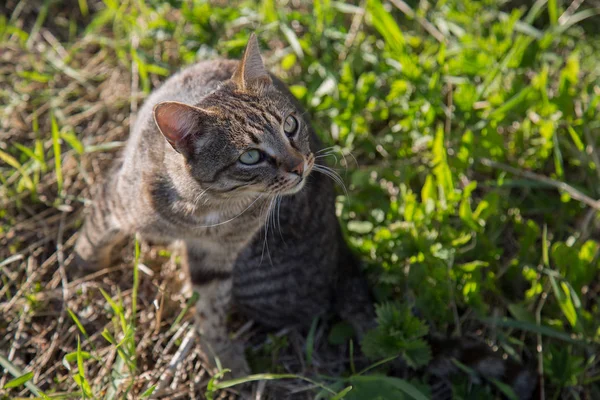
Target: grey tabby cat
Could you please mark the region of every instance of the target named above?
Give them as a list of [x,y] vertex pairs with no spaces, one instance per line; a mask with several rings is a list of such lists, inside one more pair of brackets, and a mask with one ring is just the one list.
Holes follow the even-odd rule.
[[344,242],[335,213],[335,194],[332,182],[327,176],[310,172],[319,171],[330,174],[315,156],[321,146],[304,112],[283,84],[267,72],[260,55],[256,37],[252,34],[241,62],[226,60],[202,62],[187,68],[169,79],[148,98],[140,112],[124,153],[93,203],[75,247],[78,264],[87,270],[108,266],[115,246],[136,232],[149,239],[163,241],[180,240],[185,243],[187,268],[192,283],[201,296],[196,306],[198,330],[205,345],[236,375],[248,374],[249,370],[240,345],[230,340],[225,327],[226,317],[232,301],[252,319],[271,327],[310,323],[314,316],[334,308],[360,332],[373,323],[371,304],[365,282],[361,277],[358,265]]
[[[110,264],[114,248],[136,232],[149,239],[161,242],[179,240],[185,244],[185,260],[191,281],[200,296],[196,306],[197,326],[206,348],[237,376],[249,373],[242,346],[230,340],[226,328],[226,318],[232,302],[249,317],[267,326],[277,327],[310,323],[316,315],[333,310],[353,325],[359,337],[374,324],[374,315],[365,280],[361,275],[359,265],[345,244],[335,212],[335,193],[328,168],[316,157],[320,144],[303,110],[281,81],[268,73],[262,62],[256,37],[252,34],[241,61],[219,60],[198,63],[173,76],[148,98],[141,110],[123,155],[115,164],[90,209],[75,247],[78,264],[84,269],[98,269]],[[536,378],[526,369],[515,367],[483,347],[454,340],[433,340],[434,359],[425,372],[431,377],[434,399],[445,399],[452,395],[448,377],[457,371],[452,358],[467,364],[484,376],[507,380],[521,399],[530,398]]]

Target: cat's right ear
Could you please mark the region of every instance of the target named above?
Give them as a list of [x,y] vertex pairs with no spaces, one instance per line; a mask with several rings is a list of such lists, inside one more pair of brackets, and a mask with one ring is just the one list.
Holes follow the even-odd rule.
[[173,101],[166,101],[155,105],[153,111],[154,121],[162,134],[175,150],[185,155],[189,153],[191,144],[190,139],[193,133],[196,133],[202,130],[203,121],[208,117],[208,112],[199,108]]
[[262,58],[260,54],[259,45],[256,35],[253,32],[250,37],[242,58],[239,63],[231,79],[239,89],[246,90],[249,88],[258,88],[260,89],[271,84],[272,81],[267,70],[264,65]]

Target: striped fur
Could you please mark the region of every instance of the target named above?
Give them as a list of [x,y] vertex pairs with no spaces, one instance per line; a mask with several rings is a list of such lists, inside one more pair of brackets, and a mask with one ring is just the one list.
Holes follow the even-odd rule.
[[[264,70],[255,38],[251,38],[244,58],[240,63],[226,60],[203,62],[187,68],[171,78],[148,98],[141,110],[122,157],[93,202],[76,246],[77,261],[82,268],[99,268],[110,264],[113,247],[136,231],[149,239],[161,241],[182,240],[186,248],[186,262],[191,280],[201,296],[196,306],[197,325],[206,347],[219,357],[223,365],[239,375],[249,372],[241,347],[230,341],[225,328],[226,315],[232,300],[252,318],[269,326],[295,325],[310,322],[314,316],[335,308],[364,332],[364,323],[372,323],[372,311],[365,284],[359,274],[359,267],[344,243],[335,213],[335,195],[332,182],[325,176],[311,171],[319,143],[304,112],[283,84]],[[269,157],[255,166],[242,165],[238,160],[239,155],[250,148],[262,149]],[[282,131],[286,116],[294,115],[299,125],[297,133],[290,135]],[[342,298],[349,295],[356,301],[346,301]]]

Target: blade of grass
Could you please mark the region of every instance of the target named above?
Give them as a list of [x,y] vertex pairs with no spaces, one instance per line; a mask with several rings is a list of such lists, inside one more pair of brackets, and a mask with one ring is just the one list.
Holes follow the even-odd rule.
[[135,249],[133,271],[133,277],[134,283],[133,281],[132,298],[132,315],[131,324],[135,329],[137,309],[137,300],[139,288],[139,267],[140,251],[140,247],[139,240],[136,234],[135,241]]
[[265,373],[263,374],[257,374],[251,375],[241,378],[228,380],[220,382],[215,383],[213,387],[216,390],[223,389],[235,386],[244,383],[262,380],[296,379],[299,379],[310,383],[334,395],[338,394],[330,388],[323,384],[306,377],[300,375],[292,374],[275,374]]
[[87,17],[89,13],[89,9],[88,7],[87,0],[78,0],[79,6],[81,12],[84,17]]
[[314,348],[314,341],[316,329],[318,322],[319,318],[315,317],[312,322],[306,341],[306,361],[308,365],[312,365],[312,359]]
[[573,344],[582,345],[588,344],[583,340],[573,338],[567,333],[558,331],[550,327],[543,325],[538,325],[524,321],[518,321],[507,317],[499,319],[491,318],[480,318],[481,321],[487,324],[502,327],[519,329],[523,331],[539,334]]
[[366,376],[354,376],[348,379],[351,382],[366,382],[371,383],[384,382],[394,387],[407,395],[411,398],[417,400],[428,400],[428,397],[423,393],[416,387],[407,381],[399,378],[383,376],[373,375],[368,375]]
[[548,13],[550,22],[552,26],[556,26],[558,23],[558,10],[557,1],[555,0],[548,0]]
[[45,0],[40,8],[33,27],[29,35],[29,37],[26,43],[26,48],[31,48],[33,41],[36,37],[46,18],[48,14],[49,7],[51,3],[51,0]]
[[4,161],[4,162],[18,171],[25,183],[26,188],[32,191],[34,190],[34,186],[33,182],[27,172],[23,169],[21,164],[11,155],[1,150],[0,151],[0,160]]
[[342,400],[346,394],[347,395],[353,388],[352,386],[349,386],[347,387],[338,393],[338,394],[331,398],[331,400]]
[[[24,375],[12,362],[0,354],[0,366],[2,366],[4,370],[14,377],[16,378]],[[44,399],[48,399],[48,397],[43,391],[30,381],[26,381],[24,384],[27,389],[36,396],[40,397]]]
[[28,372],[18,377],[13,379],[6,383],[3,387],[3,389],[15,388],[23,385],[27,382],[31,380],[33,378],[34,374],[33,372]]
[[80,331],[87,339],[88,337],[88,335],[85,329],[74,312],[69,309],[67,309],[67,311],[70,316],[73,320]]
[[63,186],[63,181],[61,153],[60,136],[59,128],[55,118],[53,114],[51,117],[51,132],[52,138],[53,150],[55,161],[55,171],[58,188],[58,193],[61,197]]

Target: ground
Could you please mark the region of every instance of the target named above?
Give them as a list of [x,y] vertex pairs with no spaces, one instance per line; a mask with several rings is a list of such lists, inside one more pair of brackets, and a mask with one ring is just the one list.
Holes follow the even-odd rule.
[[[72,249],[87,201],[122,147],[139,108],[149,92],[182,66],[204,58],[239,57],[251,32],[257,32],[268,67],[284,79],[309,112],[319,134],[330,149],[326,154],[346,186],[339,189],[338,212],[347,240],[361,258],[379,308],[379,326],[362,345],[352,341],[348,326],[338,321],[314,320],[310,330],[269,332],[234,314],[231,329],[246,343],[256,382],[245,387],[255,399],[276,398],[372,399],[428,398],[429,389],[419,372],[429,359],[426,332],[474,336],[540,374],[541,398],[599,398],[600,311],[598,307],[600,244],[600,69],[599,4],[579,1],[433,1],[371,0],[349,3],[325,0],[285,2],[267,0],[260,2],[103,0],[9,0],[0,5],[0,393],[0,398],[233,398],[240,387],[207,367],[192,328],[194,302],[175,250],[149,245],[132,238],[113,267],[72,281],[67,272],[73,262]],[[478,384],[467,367],[453,381],[456,398],[491,398],[506,390],[500,383]],[[401,357],[415,373],[404,377],[384,376],[392,359]]]

